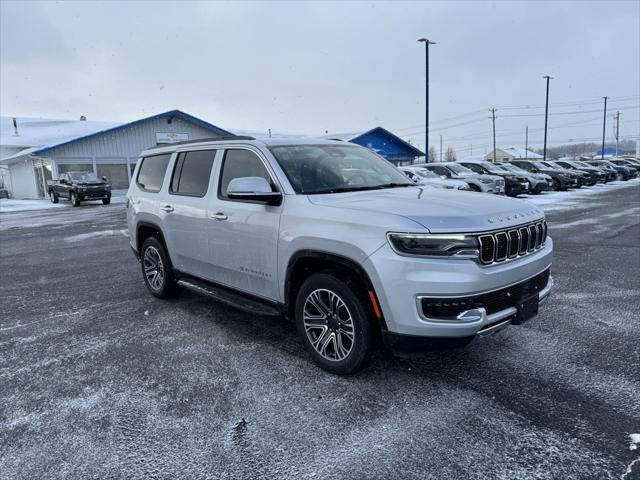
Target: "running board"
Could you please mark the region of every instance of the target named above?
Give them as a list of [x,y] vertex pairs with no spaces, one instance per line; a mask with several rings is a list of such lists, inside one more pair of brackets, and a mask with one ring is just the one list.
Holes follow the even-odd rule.
[[252,298],[246,295],[232,291],[229,289],[221,287],[192,278],[178,280],[178,285],[194,292],[207,296],[212,299],[221,302],[238,309],[258,315],[267,316],[281,316],[282,312],[275,306],[267,302]]

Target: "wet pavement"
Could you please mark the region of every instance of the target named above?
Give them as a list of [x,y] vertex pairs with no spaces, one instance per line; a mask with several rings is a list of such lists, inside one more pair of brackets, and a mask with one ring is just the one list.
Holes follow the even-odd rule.
[[[357,376],[335,377],[315,367],[299,343],[292,324],[280,318],[258,318],[186,292],[167,302],[148,295],[137,264],[127,245],[124,205],[92,205],[0,215],[0,478],[185,478],[208,479],[296,478],[509,479],[620,479],[639,453],[629,449],[629,434],[640,431],[640,186],[639,180],[562,205],[562,197],[550,204],[548,219],[556,249],[553,270],[555,290],[535,319],[472,343],[467,350],[435,353],[405,361],[379,354]],[[625,479],[640,478],[638,462]]]

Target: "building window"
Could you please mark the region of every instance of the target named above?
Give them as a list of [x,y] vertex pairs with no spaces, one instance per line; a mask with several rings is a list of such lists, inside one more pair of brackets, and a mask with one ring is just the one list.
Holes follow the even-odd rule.
[[93,163],[79,163],[77,164],[57,164],[58,171],[58,175],[69,172],[73,171],[84,172],[89,172],[94,173],[93,167]]
[[129,185],[129,181],[127,169],[127,164],[97,164],[96,167],[98,177],[104,176],[110,184],[112,189],[126,189]]

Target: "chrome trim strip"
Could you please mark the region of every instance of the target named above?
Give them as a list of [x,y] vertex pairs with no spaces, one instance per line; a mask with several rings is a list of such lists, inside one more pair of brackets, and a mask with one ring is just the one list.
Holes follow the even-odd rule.
[[480,329],[476,334],[476,336],[481,337],[496,333],[501,330],[505,328],[511,324],[511,318],[502,322],[495,324],[483,329]]

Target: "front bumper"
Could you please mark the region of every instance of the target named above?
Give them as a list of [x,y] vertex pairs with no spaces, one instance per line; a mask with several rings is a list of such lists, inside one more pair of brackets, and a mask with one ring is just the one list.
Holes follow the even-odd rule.
[[109,198],[111,197],[111,190],[82,190],[84,191],[78,190],[78,200],[97,200]]
[[389,333],[427,337],[464,337],[475,336],[485,327],[513,315],[515,311],[475,312],[475,316],[470,313],[459,319],[426,318],[420,306],[420,298],[425,297],[460,298],[477,296],[487,292],[497,291],[535,277],[549,268],[552,262],[553,240],[548,236],[544,247],[528,255],[490,266],[482,266],[472,260],[460,260],[408,257],[404,257],[395,253],[388,244],[379,249],[363,263],[375,290]]
[[[518,324],[518,308],[510,307],[488,315],[483,307],[466,311],[459,315],[464,316],[479,316],[482,322],[482,327],[473,335],[457,337],[428,337],[424,336],[400,334],[388,331],[383,332],[383,340],[385,347],[397,355],[406,356],[420,355],[425,352],[464,348],[475,339],[497,333],[512,324]],[[547,284],[538,294],[539,305],[543,304],[548,298],[553,287],[553,277],[549,276]]]

